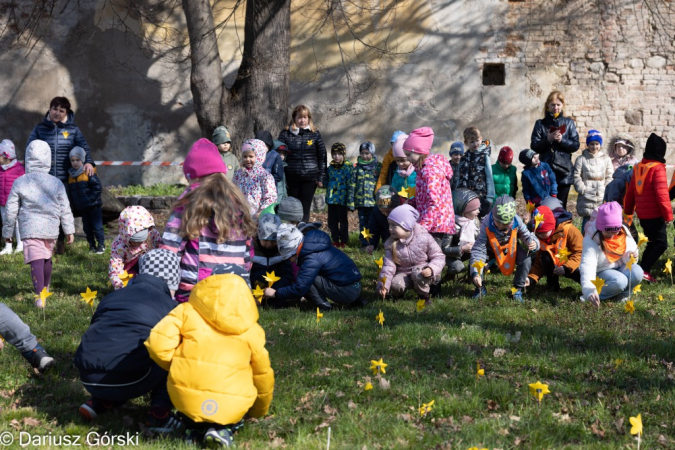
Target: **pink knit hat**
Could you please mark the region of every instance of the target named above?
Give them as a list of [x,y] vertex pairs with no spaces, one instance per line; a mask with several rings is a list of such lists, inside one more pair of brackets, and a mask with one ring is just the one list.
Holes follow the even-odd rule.
[[404,150],[420,154],[429,154],[433,143],[434,133],[430,127],[423,127],[414,130],[406,140],[403,145]]
[[613,202],[604,203],[599,207],[596,219],[596,228],[600,231],[611,231],[615,232],[620,230],[622,226],[622,209],[618,202],[612,201]]
[[393,221],[407,231],[411,231],[413,228],[419,217],[419,213],[416,209],[409,205],[405,204],[397,207],[392,210],[387,219]]
[[185,159],[183,167],[184,174],[188,181],[216,173],[227,174],[227,168],[215,144],[205,138],[201,138],[193,144]]
[[406,157],[403,151],[403,147],[404,143],[409,136],[407,134],[403,133],[402,134],[398,136],[396,141],[393,143],[392,147],[392,151],[394,158]]

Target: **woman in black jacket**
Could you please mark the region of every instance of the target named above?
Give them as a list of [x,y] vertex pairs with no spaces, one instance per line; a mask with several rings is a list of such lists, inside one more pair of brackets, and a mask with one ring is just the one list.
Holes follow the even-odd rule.
[[540,160],[550,165],[555,173],[558,189],[558,198],[563,205],[564,209],[567,209],[567,200],[570,188],[573,184],[574,168],[571,158],[571,154],[577,151],[580,145],[578,133],[573,119],[563,116],[564,96],[561,91],[553,91],[548,96],[544,108],[544,118],[536,121],[531,138],[531,149],[540,154]]
[[311,204],[317,187],[323,187],[326,180],[327,154],[323,140],[320,133],[313,124],[310,110],[305,105],[299,105],[293,110],[291,124],[279,134],[279,140],[286,144],[289,152],[285,161],[288,166],[284,168],[287,182],[288,196],[298,198],[303,206],[303,222],[308,222]]

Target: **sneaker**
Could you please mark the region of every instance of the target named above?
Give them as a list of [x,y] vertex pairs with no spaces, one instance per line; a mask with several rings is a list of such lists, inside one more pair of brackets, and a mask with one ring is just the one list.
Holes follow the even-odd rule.
[[96,247],[94,246],[90,246],[89,249],[89,253],[93,254],[96,253]]
[[95,253],[99,255],[104,254],[105,250],[105,246],[101,245],[100,245],[95,249]]
[[656,281],[656,280],[650,273],[645,271],[643,274],[643,280],[651,283],[655,283]]
[[185,429],[183,436],[183,440],[186,444],[191,445],[200,445],[202,442],[204,437],[203,433],[198,430],[194,429]]
[[475,299],[480,299],[481,296],[485,296],[487,295],[487,291],[485,287],[483,286],[480,288],[476,287],[472,296],[472,299],[477,300]]
[[38,369],[40,373],[44,373],[48,369],[56,364],[55,359],[48,355],[48,353],[39,345],[31,351],[23,354],[26,359],[31,365],[33,367]]
[[18,245],[16,249],[14,251],[15,254],[23,253],[23,245]]
[[179,431],[182,425],[181,421],[171,412],[167,413],[164,417],[160,418],[149,412],[146,417],[145,424],[147,429],[154,433],[162,434],[166,434]]
[[212,428],[208,429],[204,436],[204,442],[207,448],[215,448],[230,447],[234,445],[234,438],[232,433],[229,429],[224,427],[219,429]]
[[99,415],[113,409],[115,407],[112,403],[93,398],[91,398],[81,405],[78,410],[79,414],[85,419],[89,421],[95,421]]
[[363,297],[360,297],[350,304],[349,305],[350,308],[359,308],[364,307],[370,303],[367,299]]
[[524,302],[523,297],[522,290],[518,289],[513,295],[512,293],[512,299],[522,303]]
[[12,254],[12,245],[8,243],[9,244],[6,244],[4,249],[1,252],[0,250],[0,255],[5,255]]

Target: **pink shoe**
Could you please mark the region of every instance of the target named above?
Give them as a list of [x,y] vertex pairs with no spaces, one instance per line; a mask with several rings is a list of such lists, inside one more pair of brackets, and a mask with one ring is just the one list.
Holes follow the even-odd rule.
[[645,271],[643,275],[643,280],[651,283],[655,283],[656,281],[656,280],[650,273]]

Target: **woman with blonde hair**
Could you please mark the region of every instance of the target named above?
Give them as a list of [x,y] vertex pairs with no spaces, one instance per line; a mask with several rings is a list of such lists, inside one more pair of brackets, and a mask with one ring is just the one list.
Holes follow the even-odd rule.
[[573,118],[563,116],[563,108],[565,100],[562,92],[555,90],[548,95],[543,111],[544,118],[537,120],[532,131],[530,148],[540,155],[540,161],[545,162],[553,168],[558,186],[558,198],[567,210],[567,198],[571,187],[574,181],[574,167],[572,163],[571,155],[579,149],[580,145],[578,133]]

